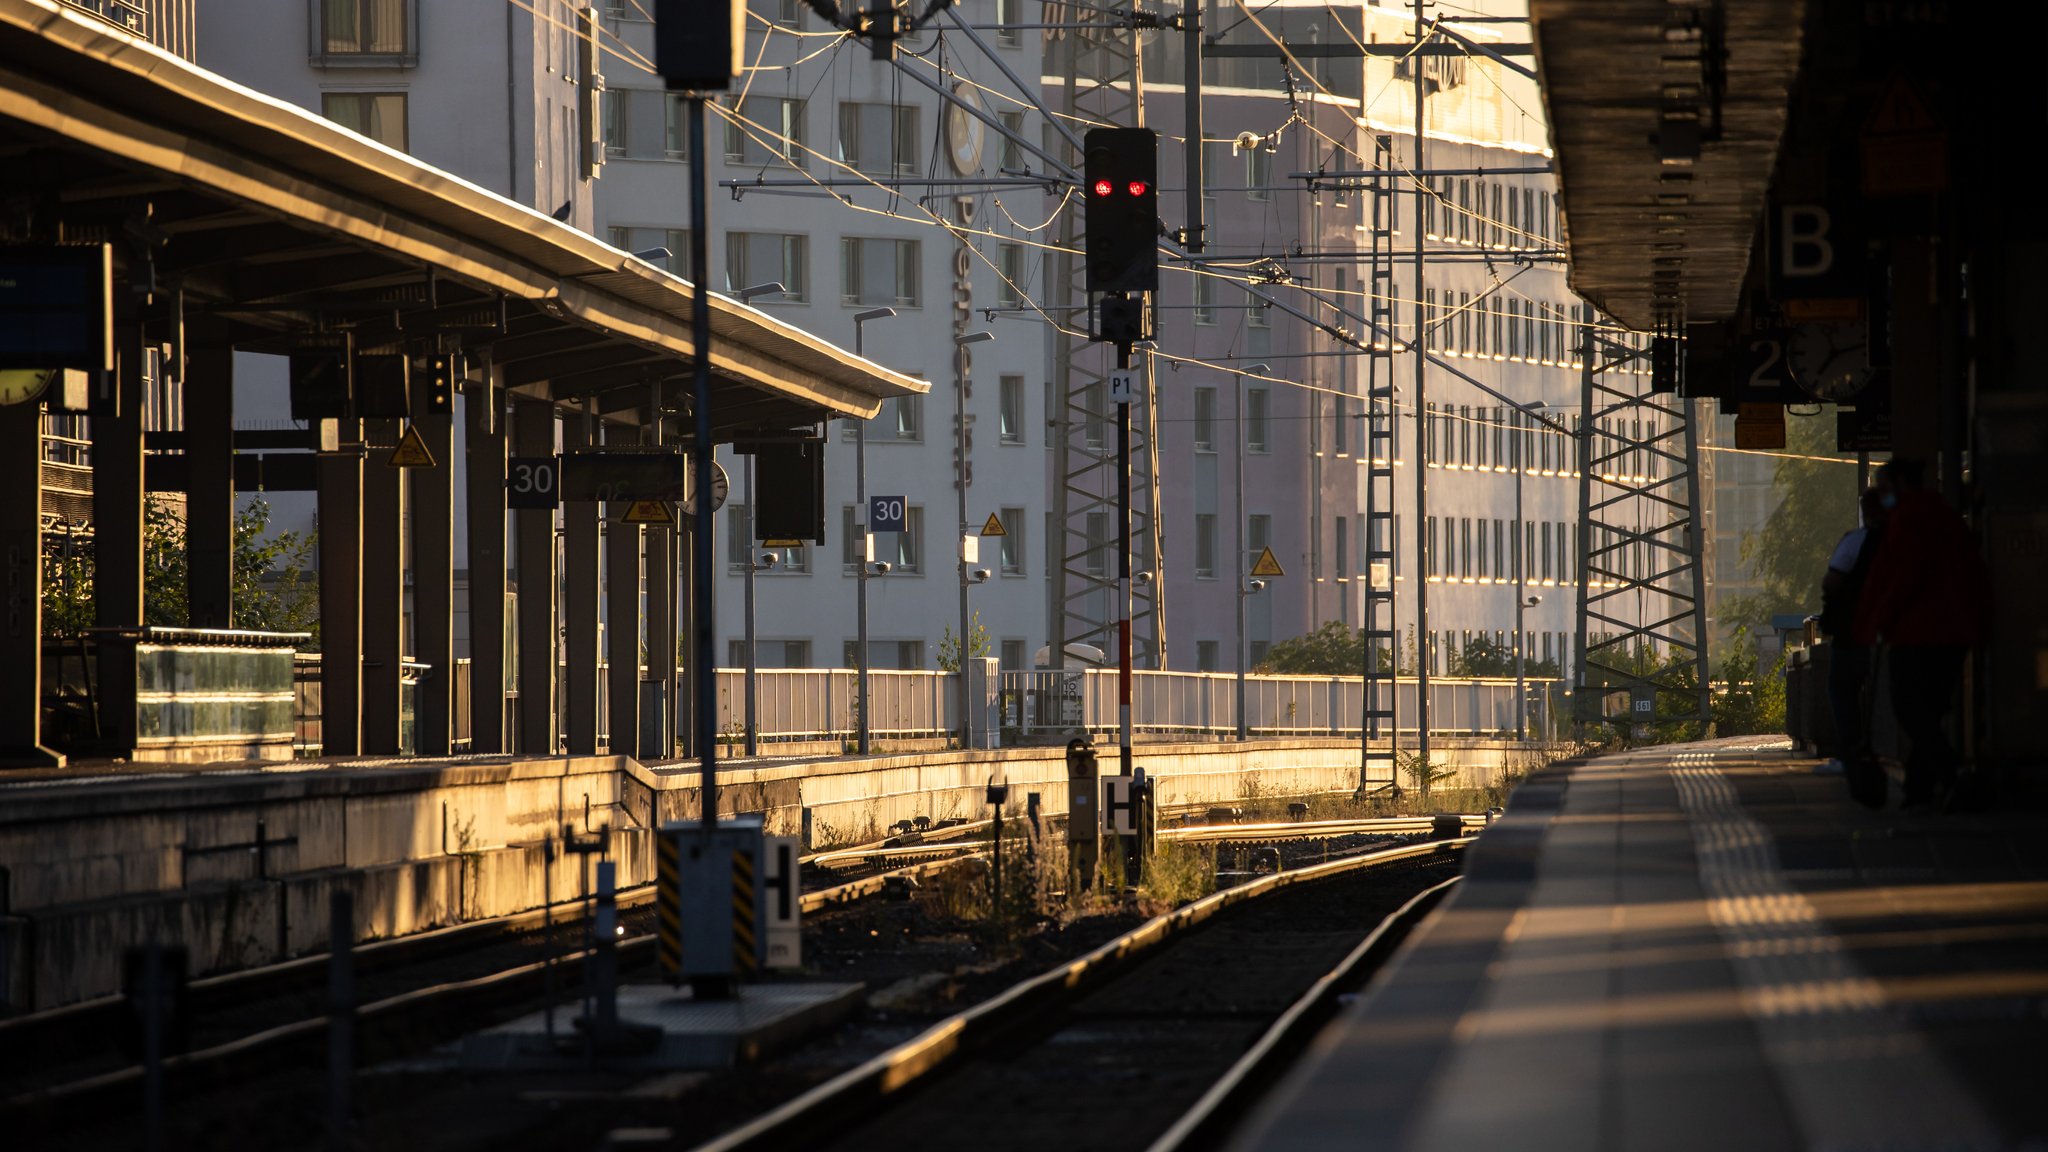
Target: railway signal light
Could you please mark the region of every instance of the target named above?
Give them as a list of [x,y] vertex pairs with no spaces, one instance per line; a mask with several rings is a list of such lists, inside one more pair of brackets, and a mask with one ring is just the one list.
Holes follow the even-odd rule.
[[451,414],[453,410],[453,397],[461,370],[459,360],[453,355],[445,353],[435,353],[426,358],[428,385],[426,400],[426,411],[435,414]]
[[1154,291],[1158,288],[1157,237],[1159,233],[1156,177],[1157,159],[1157,134],[1146,128],[1096,128],[1085,136],[1085,186],[1091,191],[1085,209],[1087,289],[1092,292],[1112,293]]

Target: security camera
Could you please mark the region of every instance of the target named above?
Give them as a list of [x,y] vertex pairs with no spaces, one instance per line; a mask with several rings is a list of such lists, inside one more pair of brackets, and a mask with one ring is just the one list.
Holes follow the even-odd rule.
[[885,561],[878,561],[873,564],[874,572],[879,575],[887,575],[892,569],[892,563]]
[[1233,147],[1235,152],[1249,152],[1259,147],[1261,143],[1261,137],[1256,133],[1249,131],[1242,131],[1235,138]]
[[1263,591],[1266,586],[1266,582],[1262,579],[1252,579],[1247,586],[1249,591],[1254,593]]
[[983,568],[976,568],[971,573],[971,578],[975,583],[983,582],[991,578],[992,574],[990,570]]
[[1533,595],[1527,598],[1525,603],[1527,607],[1534,607],[1540,604],[1543,598],[1539,595]]
[[1149,571],[1142,571],[1134,573],[1132,579],[1135,586],[1140,587],[1148,587],[1153,581],[1153,573]]
[[758,566],[763,569],[769,569],[774,567],[779,563],[780,557],[779,553],[770,551],[759,554]]

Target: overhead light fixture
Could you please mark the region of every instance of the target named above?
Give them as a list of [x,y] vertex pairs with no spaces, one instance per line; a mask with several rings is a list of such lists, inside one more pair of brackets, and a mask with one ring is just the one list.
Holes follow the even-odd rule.
[[1656,195],[1657,202],[1662,205],[1685,205],[1690,203],[1691,198],[1689,193],[1675,192],[1663,192]]

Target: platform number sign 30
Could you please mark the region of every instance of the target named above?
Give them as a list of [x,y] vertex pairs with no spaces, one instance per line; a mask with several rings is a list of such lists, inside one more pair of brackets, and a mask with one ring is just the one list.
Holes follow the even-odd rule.
[[557,457],[551,456],[513,457],[508,459],[507,478],[507,506],[512,509],[554,509],[559,503],[559,466]]
[[901,533],[907,530],[906,498],[902,496],[870,496],[869,531],[874,533],[887,532]]

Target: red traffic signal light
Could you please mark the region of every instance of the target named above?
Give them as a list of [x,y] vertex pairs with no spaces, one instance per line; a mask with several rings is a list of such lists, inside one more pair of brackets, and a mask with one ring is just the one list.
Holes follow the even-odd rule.
[[1157,201],[1157,134],[1145,128],[1097,128],[1087,131],[1084,144],[1085,186],[1091,194],[1085,206],[1086,285],[1089,292],[1114,293],[1157,291],[1157,245],[1160,232]]

